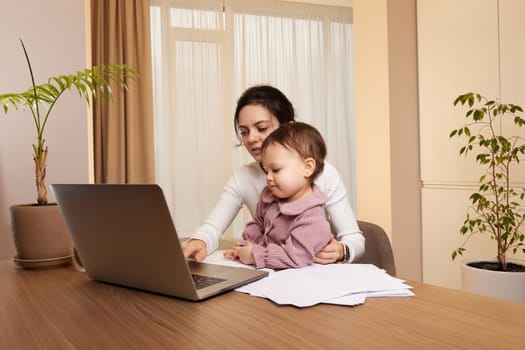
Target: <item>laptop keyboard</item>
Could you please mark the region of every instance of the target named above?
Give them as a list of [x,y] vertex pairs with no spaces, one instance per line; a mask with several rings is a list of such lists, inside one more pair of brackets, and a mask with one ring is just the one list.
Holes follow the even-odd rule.
[[192,278],[196,289],[201,289],[215,284],[221,282],[226,280],[224,279],[212,277],[194,274],[192,274]]

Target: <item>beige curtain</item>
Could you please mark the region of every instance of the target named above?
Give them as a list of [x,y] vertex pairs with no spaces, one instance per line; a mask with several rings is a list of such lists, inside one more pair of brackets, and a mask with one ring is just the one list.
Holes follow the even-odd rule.
[[[233,119],[236,100],[247,87],[257,84],[271,84],[282,90],[295,106],[298,120],[312,124],[322,132],[329,150],[327,159],[337,168],[343,179],[349,197],[355,205],[353,171],[354,145],[352,12],[350,8],[339,8],[284,1],[256,0],[151,0],[151,14],[154,72],[156,167],[156,178],[163,190],[181,236],[189,236],[207,217],[221,195],[224,185],[233,171],[252,159],[243,147],[235,147],[238,142],[234,134]],[[249,217],[246,209],[236,219],[226,237],[239,238]]]
[[127,82],[129,89],[125,94],[114,88],[112,101],[95,105],[93,113],[94,127],[94,157],[95,183],[155,183],[154,164],[153,115],[149,4],[148,0],[91,0],[92,64],[97,65],[116,63],[125,63],[137,70],[140,78]]

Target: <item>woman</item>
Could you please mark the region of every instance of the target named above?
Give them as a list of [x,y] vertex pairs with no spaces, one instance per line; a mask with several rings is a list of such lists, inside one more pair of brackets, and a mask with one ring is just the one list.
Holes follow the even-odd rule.
[[[259,165],[261,158],[261,146],[267,136],[281,125],[295,121],[294,110],[291,103],[282,92],[273,87],[264,85],[250,87],[241,96],[238,101],[234,117],[234,128],[242,144],[255,161],[236,170],[227,183],[219,201],[203,225],[197,229],[188,241],[182,243],[182,248],[186,257],[201,261],[210,253],[217,249],[220,237],[232,222],[242,207],[246,204],[253,218],[261,192],[266,185],[266,175]],[[324,264],[342,261],[347,262],[355,261],[364,251],[364,239],[349,203],[344,185],[336,169],[329,163],[325,161],[324,171],[315,179],[314,184],[327,196],[326,211],[337,239],[333,239],[316,255],[315,262]]]

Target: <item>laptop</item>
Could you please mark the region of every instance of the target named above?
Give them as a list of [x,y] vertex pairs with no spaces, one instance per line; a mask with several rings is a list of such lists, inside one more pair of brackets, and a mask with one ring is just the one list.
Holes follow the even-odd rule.
[[89,277],[94,280],[195,301],[211,297],[267,276],[268,272],[257,270],[237,267],[199,263],[185,258],[163,193],[159,185],[67,184],[52,184],[51,187],[70,232],[73,242],[83,266]]

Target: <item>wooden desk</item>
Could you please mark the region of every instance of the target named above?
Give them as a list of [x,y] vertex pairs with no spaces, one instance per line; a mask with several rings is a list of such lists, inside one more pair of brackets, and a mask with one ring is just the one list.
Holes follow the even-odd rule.
[[322,305],[304,309],[287,306],[279,306],[268,300],[232,292],[201,302],[191,302],[91,281],[82,273],[70,267],[35,271],[17,269],[11,261],[0,261],[0,349],[224,349],[352,349],[523,349],[525,342],[525,305],[511,303],[428,285],[412,282],[416,296],[407,298],[386,298],[368,299],[364,305],[353,307]]

